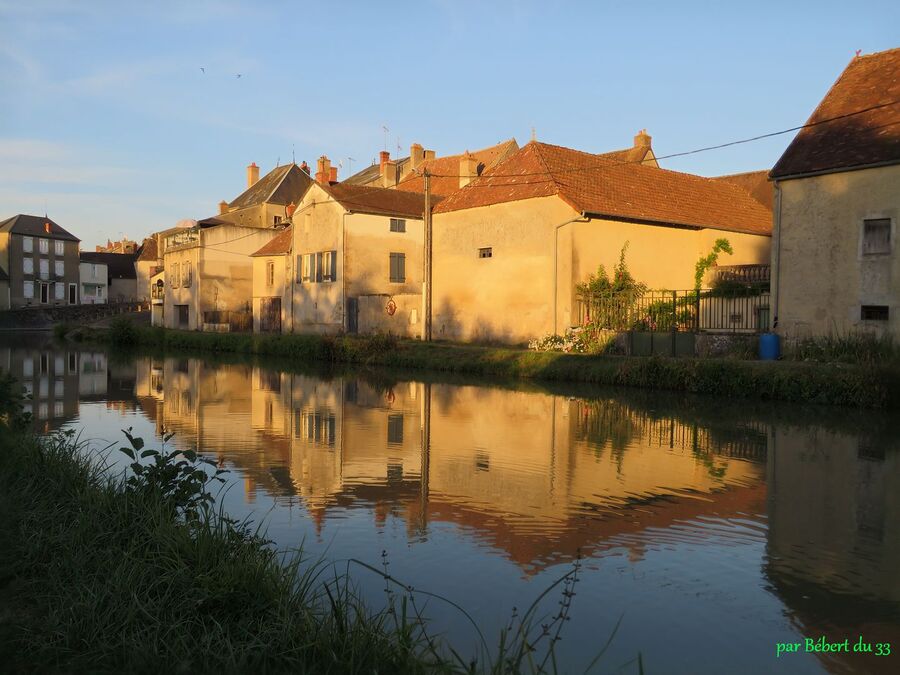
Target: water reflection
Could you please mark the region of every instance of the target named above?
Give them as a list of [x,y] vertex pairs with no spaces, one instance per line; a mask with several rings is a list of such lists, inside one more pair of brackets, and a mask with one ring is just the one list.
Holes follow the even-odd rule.
[[[231,489],[246,514],[259,505],[300,510],[315,537],[339,537],[333,548],[346,555],[401,539],[411,553],[405,573],[431,588],[465,568],[482,575],[483,614],[491,617],[492,605],[520,603],[524,585],[579,555],[589,559],[582,623],[573,627],[575,650],[587,655],[597,636],[589,628],[618,607],[638,617],[639,625],[619,636],[616,649],[624,659],[639,650],[659,665],[657,672],[697,672],[697,653],[685,646],[691,635],[715,625],[715,634],[703,638],[707,672],[822,672],[883,672],[884,660],[851,654],[832,657],[798,654],[789,661],[773,661],[775,642],[822,636],[889,640],[900,649],[900,454],[890,416],[831,410],[819,411],[619,391],[490,387],[476,384],[408,381],[381,374],[324,376],[282,371],[249,363],[215,364],[196,359],[144,357],[118,362],[101,352],[27,345],[0,347],[0,364],[21,380],[32,396],[31,409],[39,429],[82,425],[114,435],[126,416],[144,419],[159,436],[172,430],[177,446],[212,454],[240,480]],[[306,526],[290,519],[281,531],[294,533]],[[737,669],[731,655],[738,644],[745,660]],[[517,574],[496,570],[497,558],[513,566]],[[479,595],[459,600],[478,609]],[[659,614],[676,624],[657,625]]]

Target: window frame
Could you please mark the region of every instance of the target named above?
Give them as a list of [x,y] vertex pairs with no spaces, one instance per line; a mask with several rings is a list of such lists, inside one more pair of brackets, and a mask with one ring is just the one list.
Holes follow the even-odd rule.
[[[871,258],[891,255],[894,247],[894,228],[893,219],[889,217],[880,217],[876,218],[865,218],[862,222],[860,246],[860,254],[862,258]],[[870,227],[877,227],[885,229],[887,235],[886,246],[882,249],[872,250],[868,250],[872,244],[871,239],[875,239],[875,235],[867,236],[867,232]]]
[[54,240],[54,249],[55,255],[59,256],[63,256],[65,254],[64,241],[62,240]]
[[402,218],[397,218],[391,217],[389,226],[390,232],[397,233],[406,233],[406,219]]
[[405,265],[406,259],[405,253],[401,252],[389,252],[389,283],[406,283]]
[[478,259],[488,259],[493,258],[492,247],[479,247],[477,251],[478,255]]
[[49,239],[45,238],[38,238],[39,248],[39,254],[45,255],[49,254]]
[[269,259],[266,263],[266,285],[269,289],[274,286],[275,269],[275,262]]
[[23,253],[34,253],[34,238],[31,236],[22,236],[22,245]]

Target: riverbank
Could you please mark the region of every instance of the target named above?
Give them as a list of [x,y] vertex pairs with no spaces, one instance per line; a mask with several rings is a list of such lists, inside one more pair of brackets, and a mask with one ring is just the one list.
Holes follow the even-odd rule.
[[108,331],[87,331],[84,339],[103,341],[120,347],[142,347],[181,351],[267,355],[305,362],[345,363],[507,378],[528,378],[551,381],[565,381],[688,392],[730,398],[745,398],[880,409],[900,408],[900,369],[895,365],[800,362],[764,362],[722,358],[718,359],[604,356],[531,351],[523,349],[395,339],[387,336],[354,337],[344,336],[214,334],[141,327],[118,324]]

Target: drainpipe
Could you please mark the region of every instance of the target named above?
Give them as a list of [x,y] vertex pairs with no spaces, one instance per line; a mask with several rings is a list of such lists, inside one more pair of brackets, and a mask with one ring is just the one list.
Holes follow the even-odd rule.
[[342,329],[344,332],[348,332],[349,328],[347,324],[346,289],[346,276],[345,272],[346,250],[345,238],[346,220],[346,216],[353,215],[353,211],[345,211],[342,215],[342,222],[340,242],[341,256],[340,274],[341,284]]
[[579,215],[555,226],[554,233],[554,265],[553,306],[553,333],[557,334],[558,329],[557,318],[558,292],[558,233],[561,228],[569,224],[576,222],[590,222],[590,218],[587,217],[585,212],[581,212]]
[[773,333],[778,326],[779,315],[781,274],[780,272],[781,250],[781,239],[782,190],[778,180],[774,180],[774,192],[775,202],[773,234],[775,238],[774,247],[775,254],[774,259],[774,270],[776,279],[772,313],[772,323],[770,329]]

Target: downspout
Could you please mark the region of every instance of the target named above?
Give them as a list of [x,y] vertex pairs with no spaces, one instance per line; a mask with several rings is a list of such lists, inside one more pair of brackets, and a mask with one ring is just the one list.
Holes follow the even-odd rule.
[[341,256],[340,276],[341,282],[341,296],[342,318],[342,331],[346,333],[349,329],[347,322],[346,274],[345,273],[346,249],[345,239],[346,217],[354,213],[346,210],[342,216],[342,222],[340,242]]
[[781,186],[777,180],[774,181],[774,189],[775,201],[773,234],[775,237],[775,274],[776,280],[773,307],[773,316],[771,328],[772,333],[778,327],[779,315],[781,274],[780,270],[781,254],[781,239],[782,191]]
[[553,306],[553,333],[557,335],[558,327],[557,317],[558,303],[558,234],[560,229],[569,224],[576,222],[590,222],[590,218],[587,217],[585,212],[582,211],[579,215],[555,226],[554,233],[554,265]]

